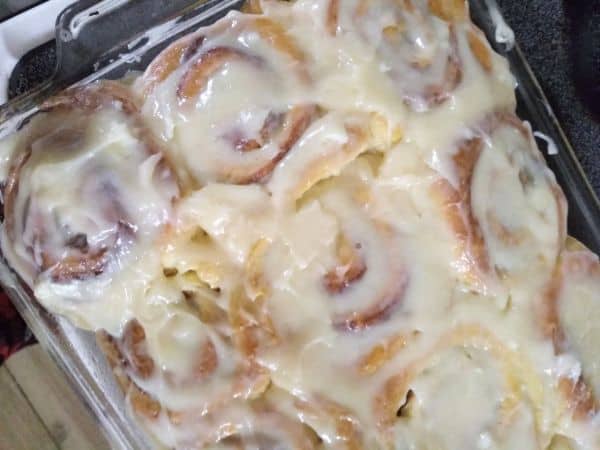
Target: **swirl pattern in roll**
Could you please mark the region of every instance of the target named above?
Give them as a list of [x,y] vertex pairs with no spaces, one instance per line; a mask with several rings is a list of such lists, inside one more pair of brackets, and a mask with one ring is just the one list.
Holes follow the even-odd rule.
[[[563,194],[536,147],[529,127],[512,114],[501,112],[488,115],[472,131],[473,136],[459,141],[452,152],[447,156],[450,176],[439,181],[434,187],[434,196],[442,200],[445,216],[458,241],[458,251],[457,268],[469,278],[476,280],[490,275],[507,280],[520,276],[542,277],[542,282],[551,274],[566,237],[566,203]],[[483,282],[482,286],[490,287],[490,283]],[[541,285],[533,285],[533,289],[539,289]]]
[[458,40],[463,38],[467,41],[469,50],[483,69],[488,72],[492,70],[492,53],[483,36],[468,20],[468,8],[465,2],[430,1],[416,0],[375,2],[370,0],[358,0],[345,3],[338,0],[332,0],[328,3],[324,27],[333,35],[342,35],[346,33],[355,33],[375,48],[377,57],[382,63],[384,72],[390,77],[404,102],[417,111],[425,111],[449,100],[463,80],[464,67]]
[[[287,92],[287,86],[309,82],[306,64],[306,56],[280,24],[265,17],[242,16],[211,28],[207,32],[185,37],[164,50],[148,68],[141,81],[141,89],[146,97],[145,113],[164,117],[163,138],[172,145],[176,155],[185,165],[192,179],[197,183],[219,181],[241,184],[259,182],[269,176],[277,164],[292,148],[319,113],[314,104],[297,102],[292,98],[275,94]],[[249,39],[258,39],[250,48],[244,43]]]
[[[143,272],[152,268],[150,256],[171,218],[173,203],[179,194],[178,183],[161,147],[140,118],[138,103],[126,88],[112,81],[69,90],[45,102],[40,112],[23,127],[16,141],[4,190],[3,252],[45,306],[60,312],[72,314],[80,325],[93,329],[103,327],[118,331],[131,305],[121,299],[129,291],[133,296],[136,286],[126,286],[133,281],[141,286],[154,276]],[[148,253],[148,264],[138,275],[127,270],[127,266],[140,261]]]

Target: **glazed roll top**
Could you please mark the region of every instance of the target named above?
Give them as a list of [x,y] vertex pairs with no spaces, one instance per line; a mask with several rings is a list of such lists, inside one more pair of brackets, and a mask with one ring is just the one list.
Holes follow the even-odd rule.
[[[470,130],[471,137],[460,140],[443,156],[447,177],[435,183],[432,196],[441,202],[445,217],[457,240],[457,254],[456,267],[470,283],[484,290],[493,287],[494,279],[502,280],[514,291],[525,288],[530,290],[519,293],[526,297],[535,294],[551,275],[566,236],[566,204],[563,194],[536,147],[529,126],[510,113],[491,113]],[[514,280],[527,276],[527,283],[519,283]]]
[[[378,116],[383,128],[377,138],[387,146],[399,141],[406,124],[411,124],[406,138],[427,145],[445,139],[447,130],[456,131],[487,112],[485,108],[514,105],[513,82],[504,62],[490,50],[483,36],[469,21],[466,5],[456,1],[456,11],[450,11],[434,2],[351,1],[343,4],[334,0],[316,2],[314,6],[303,1],[286,8],[277,2],[263,2],[265,15],[230,14],[229,19],[178,40],[160,54],[136,84],[136,90],[145,99],[143,113],[167,144],[179,167],[181,177],[197,187],[213,181],[236,184],[265,183],[284,165],[283,159],[295,152],[305,153],[310,140],[319,139],[319,147],[326,148],[341,140],[347,122],[335,120],[335,127],[318,125],[319,119],[330,120],[329,113],[365,113]],[[313,28],[323,37],[315,40]],[[436,110],[425,120],[422,114]]]
[[[459,53],[455,26],[455,22],[467,20],[467,12],[465,4],[461,2],[449,7],[440,2],[411,1],[396,2],[392,1],[376,2],[365,0],[352,1],[350,7],[337,0],[331,0],[328,6],[326,23],[330,33],[335,34],[351,30],[356,32],[375,49],[382,61],[386,61],[384,71],[393,81],[403,100],[412,108],[418,111],[424,111],[449,99],[451,93],[462,80],[462,67]],[[491,54],[482,43],[482,48],[486,53],[487,68],[491,67]]]
[[515,116],[514,82],[506,61],[494,52],[471,20],[464,0],[258,0],[170,44],[130,86],[107,82],[70,90],[51,101],[7,143],[12,151],[4,192],[3,253],[48,309],[98,333],[99,341],[124,391],[128,408],[164,447],[186,449],[365,449],[478,449],[571,450],[599,448],[597,316],[598,258],[566,238],[566,202],[535,143],[530,125]]
[[[530,368],[523,366],[516,354],[506,347],[488,330],[478,325],[463,325],[449,331],[428,351],[385,381],[374,403],[374,407],[385,435],[390,441],[391,448],[437,448],[441,449],[490,447],[506,449],[515,448],[538,448],[535,409],[531,407],[531,402],[539,401],[537,381]],[[450,403],[457,409],[449,408]]]
[[72,314],[80,325],[91,329],[105,328],[118,332],[121,323],[128,314],[127,293],[136,289],[128,283],[142,282],[151,275],[144,273],[145,266],[134,267],[145,252],[152,252],[170,219],[173,202],[179,191],[176,179],[159,146],[139,118],[137,104],[125,88],[115,83],[106,82],[68,91],[46,102],[39,113],[28,122],[14,141],[8,177],[4,190],[4,212],[6,219],[2,238],[5,255],[46,307],[57,312]]
[[219,181],[244,184],[261,181],[271,173],[276,165],[295,144],[318,114],[317,107],[294,94],[297,85],[307,84],[306,56],[282,25],[265,17],[237,16],[235,19],[179,40],[163,51],[148,68],[141,80],[141,89],[146,97],[144,112],[161,120],[155,122],[164,139],[171,144],[177,159],[182,161],[194,182],[201,184],[211,181]]
[[600,263],[597,256],[591,253],[576,241],[570,239],[567,249],[562,255],[554,277],[548,286],[543,297],[542,324],[545,334],[552,339],[556,353],[571,361],[570,370],[563,371],[559,384],[560,388],[571,411],[576,419],[585,420],[595,416],[600,406],[598,399],[600,394],[600,376],[598,369],[596,344],[599,330],[593,325],[600,310],[598,294],[600,290]]

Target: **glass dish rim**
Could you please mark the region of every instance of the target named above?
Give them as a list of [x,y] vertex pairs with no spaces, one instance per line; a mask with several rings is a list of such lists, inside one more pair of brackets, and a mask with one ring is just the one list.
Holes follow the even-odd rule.
[[[89,332],[78,330],[63,318],[46,312],[2,258],[0,262],[0,283],[41,344],[67,376],[80,396],[98,419],[104,432],[113,448],[146,448],[155,445],[127,413],[123,402],[111,397],[117,388],[114,376],[109,380],[100,380],[101,376],[108,375],[106,362],[101,354],[99,359],[93,352],[95,341]],[[509,60],[511,71],[516,67],[519,73],[515,75],[529,112],[540,117],[536,127],[552,139],[566,161],[564,177],[576,194],[574,198],[578,208],[582,210],[592,234],[600,240],[600,203],[536,78],[517,43],[511,48],[507,48],[492,36],[503,19],[495,0],[469,0],[471,12],[484,16],[483,20],[492,22],[483,27],[481,23],[476,23],[485,33],[495,49]],[[195,28],[204,21],[218,18],[220,14],[242,4],[242,0],[206,0],[187,20],[177,21],[188,11],[149,30],[147,43],[130,52],[129,57],[135,60],[151,49],[165,46],[173,37]],[[57,81],[53,79],[41,85],[29,94],[15,99],[0,107],[0,136],[15,130],[22,121],[36,112],[39,105],[48,95],[59,88]],[[76,81],[74,85],[86,84],[99,79],[128,64],[123,58],[103,65],[93,73]],[[60,40],[73,17],[68,8],[57,19],[56,36]],[[86,362],[82,356],[84,349],[76,348],[77,344],[90,346],[86,350]],[[105,366],[100,371],[89,367],[94,363]],[[122,3],[122,0],[105,0],[99,3]],[[134,36],[123,45],[130,43],[141,36]],[[105,383],[111,383],[112,387],[109,391]]]

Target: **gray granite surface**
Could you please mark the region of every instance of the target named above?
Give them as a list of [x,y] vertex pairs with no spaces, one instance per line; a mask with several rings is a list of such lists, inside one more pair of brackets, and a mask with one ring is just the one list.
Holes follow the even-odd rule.
[[[506,20],[515,32],[516,38],[548,98],[550,103],[574,149],[576,154],[593,186],[596,194],[600,196],[600,118],[589,109],[583,99],[584,94],[577,89],[573,74],[573,52],[575,44],[572,38],[576,29],[580,24],[570,9],[577,0],[497,0]],[[599,6],[600,2],[593,0],[586,0]]]

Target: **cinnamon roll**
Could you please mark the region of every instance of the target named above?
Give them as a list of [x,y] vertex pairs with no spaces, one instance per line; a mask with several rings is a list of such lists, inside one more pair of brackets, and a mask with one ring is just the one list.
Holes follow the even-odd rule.
[[377,113],[345,113],[331,112],[315,121],[307,131],[306,136],[298,145],[296,150],[285,157],[282,163],[286,169],[276,172],[266,185],[278,206],[285,207],[298,202],[302,203],[302,199],[312,188],[328,178],[342,174],[345,168],[362,155],[372,155],[379,157],[392,145],[398,144],[402,137],[402,131],[399,125],[394,125]]
[[594,319],[600,310],[598,304],[600,289],[600,262],[596,256],[575,241],[570,241],[567,249],[562,253],[555,273],[545,292],[542,319],[544,334],[552,340],[557,355],[573,355],[578,362],[571,371],[562,375],[559,381],[559,387],[564,394],[570,409],[578,420],[588,420],[598,412],[600,407],[598,400],[600,389],[600,378],[597,367],[598,358],[596,346],[598,330],[593,325]]
[[184,165],[195,183],[201,184],[212,181],[242,184],[260,182],[269,176],[281,160],[300,139],[308,127],[320,114],[315,104],[294,100],[290,87],[307,84],[309,76],[306,65],[306,55],[281,24],[263,16],[235,15],[201,32],[179,40],[163,51],[148,68],[141,81],[141,89],[146,97],[144,112],[162,131],[162,137],[173,148],[176,159]]
[[[79,324],[88,328],[108,327],[115,332],[128,314],[129,304],[118,298],[128,291],[133,295],[135,287],[125,285],[124,273],[130,264],[135,264],[148,253],[147,269],[151,269],[153,249],[171,218],[172,205],[179,192],[177,181],[162,148],[141,120],[137,103],[125,87],[114,82],[102,82],[93,85],[72,89],[45,102],[36,116],[20,131],[10,163],[10,169],[3,193],[5,218],[2,237],[4,254],[46,307],[58,313],[70,313]],[[147,274],[137,278],[140,287],[153,275]],[[121,311],[123,317],[109,318],[107,312]],[[114,300],[109,298],[108,289],[113,290]]]
[[318,450],[471,449],[590,450],[600,448],[596,317],[600,277],[598,258],[567,238],[565,198],[536,146],[529,126],[515,116],[514,80],[504,59],[495,53],[471,21],[465,0],[248,0],[242,8],[170,44],[129,86],[108,81],[71,89],[43,104],[37,114],[10,138],[0,141],[0,174],[4,212],[1,251],[44,306],[82,327],[97,331],[98,342],[123,390],[128,412],[164,447],[176,449]]
[[[354,184],[355,192],[352,196],[334,181],[319,185],[316,192],[308,194],[307,204],[301,209],[296,220],[313,216],[317,220],[321,220],[324,241],[319,242],[318,248],[307,249],[311,241],[317,237],[311,234],[314,230],[302,231],[293,224],[288,225],[294,234],[287,234],[287,230],[275,231],[275,235],[256,243],[249,254],[246,269],[246,290],[250,303],[260,312],[260,317],[255,317],[246,309],[245,316],[253,317],[252,322],[256,327],[263,323],[263,331],[272,336],[288,333],[292,330],[276,331],[284,313],[277,304],[288,302],[286,290],[309,290],[315,308],[327,311],[329,326],[337,333],[362,333],[385,322],[401,309],[410,279],[411,270],[403,257],[402,244],[397,231],[389,224],[369,216],[364,197],[369,195],[369,188],[359,183]],[[302,268],[304,275],[297,274],[299,285],[290,279],[291,288],[274,286],[279,278],[279,270],[288,270],[292,267]],[[283,258],[290,261],[288,267],[278,267],[277,261]],[[302,245],[308,246],[302,256]],[[244,330],[249,331],[248,325],[243,325]],[[350,176],[345,182],[352,183]]]
[[[130,408],[158,435],[162,421],[169,420],[176,426],[185,418],[203,413],[218,411],[235,398],[239,399],[258,398],[269,386],[269,378],[265,371],[239,357],[233,348],[225,314],[207,314],[209,300],[205,299],[204,304],[181,302],[171,308],[146,305],[143,311],[143,319],[134,319],[125,326],[121,336],[112,336],[104,331],[98,332],[98,340],[122,386],[128,394]],[[213,304],[213,309],[218,310],[218,305]]]
[[487,445],[493,448],[539,448],[535,410],[530,407],[530,402],[539,401],[539,380],[514,351],[508,349],[488,330],[477,325],[462,325],[442,336],[433,348],[386,380],[375,399],[374,407],[385,448],[480,448]]
[[454,151],[448,158],[450,169],[446,178],[434,184],[434,195],[442,202],[445,217],[458,240],[457,268],[477,290],[486,285],[481,278],[491,274],[515,287],[514,278],[525,276],[541,276],[542,285],[550,275],[566,236],[566,204],[562,192],[535,145],[530,129],[512,114],[498,113],[488,116],[474,131],[473,136],[459,142]]
[[[417,111],[424,111],[447,101],[453,92],[461,82],[463,69],[459,48],[457,33],[461,33],[468,16],[468,9],[465,1],[431,1],[413,0],[376,2],[369,0],[354,0],[350,9],[337,0],[331,0],[328,4],[325,23],[330,34],[343,34],[349,32],[356,32],[371,45],[375,48],[387,74],[400,92],[404,101]],[[469,27],[469,42],[487,69],[491,68],[491,52],[475,29]]]

